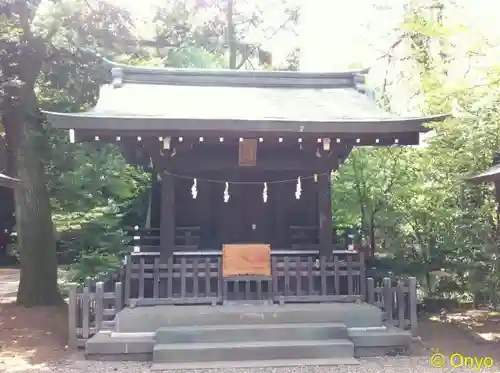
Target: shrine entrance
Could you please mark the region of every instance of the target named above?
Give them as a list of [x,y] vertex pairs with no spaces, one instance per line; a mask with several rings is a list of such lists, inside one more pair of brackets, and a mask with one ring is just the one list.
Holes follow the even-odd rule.
[[262,197],[263,191],[262,185],[254,184],[235,184],[231,186],[229,201],[224,202],[223,198],[218,198],[218,203],[221,215],[219,222],[219,235],[221,243],[225,244],[234,243],[266,243],[270,244],[275,240],[272,236],[272,229],[273,223],[271,210],[269,207],[269,201],[264,202]]

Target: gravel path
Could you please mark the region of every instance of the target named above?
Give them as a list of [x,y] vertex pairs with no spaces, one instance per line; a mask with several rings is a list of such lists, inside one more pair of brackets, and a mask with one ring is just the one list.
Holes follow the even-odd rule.
[[[375,358],[363,359],[360,365],[355,366],[309,367],[276,368],[260,369],[235,369],[213,370],[185,370],[179,371],[171,370],[166,372],[173,373],[185,373],[189,372],[196,373],[333,373],[337,372],[366,373],[410,373],[439,372],[452,372],[456,373],[469,372],[499,372],[500,366],[489,368],[480,369],[474,368],[455,368],[451,367],[443,368],[434,368],[430,365],[428,357],[386,357],[384,358]],[[73,373],[79,372],[100,373],[150,373],[150,364],[146,363],[118,362],[96,362],[77,359],[70,362],[63,363],[43,369],[30,371],[34,372]]]
[[16,297],[17,291],[19,284],[19,270],[17,269],[4,268],[0,268],[0,298],[5,298]]

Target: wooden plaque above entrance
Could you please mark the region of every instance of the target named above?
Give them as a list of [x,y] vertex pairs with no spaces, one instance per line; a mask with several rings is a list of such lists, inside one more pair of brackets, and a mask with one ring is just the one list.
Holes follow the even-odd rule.
[[239,166],[256,166],[257,146],[257,139],[242,139],[239,144]]
[[270,245],[264,244],[227,244],[223,246],[222,254],[223,268],[223,277],[252,275],[259,276],[271,276],[271,267],[270,263],[271,259],[271,250]]

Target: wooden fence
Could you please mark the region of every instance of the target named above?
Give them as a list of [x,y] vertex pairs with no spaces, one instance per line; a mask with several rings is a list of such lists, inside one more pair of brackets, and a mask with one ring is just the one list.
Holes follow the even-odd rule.
[[[130,238],[129,244],[134,247],[139,252],[152,252],[159,251],[160,243],[160,228],[148,228],[135,226],[123,228]],[[175,246],[177,251],[194,252],[204,248],[201,237],[201,226],[175,226]],[[313,249],[318,250],[319,246],[317,243],[319,235],[317,226],[290,226],[289,231],[292,249],[302,250]],[[355,239],[358,235],[360,229],[353,227],[334,227],[332,244],[342,250],[346,250],[355,243]]]
[[161,264],[157,256],[149,259],[141,256],[136,264],[131,259],[126,266],[126,276],[120,279],[126,282],[122,288],[122,282],[89,282],[84,286],[71,285],[69,295],[69,347],[81,346],[94,334],[99,330],[113,329],[115,315],[128,304],[144,305],[163,304],[217,304],[231,298],[231,282],[233,286],[233,296],[238,296],[244,299],[267,299],[271,302],[316,302],[349,301],[364,300],[383,309],[386,323],[405,329],[411,329],[416,336],[417,323],[416,279],[412,278],[397,283],[386,277],[381,283],[369,278],[363,281],[364,268],[351,256],[348,260],[321,259],[317,262],[309,258],[297,257],[293,258],[276,256],[272,258],[273,275],[269,278],[246,278],[224,281],[220,275],[220,258],[215,257],[200,259],[180,258],[178,262],[172,260],[165,264]]
[[68,347],[82,347],[88,339],[100,330],[112,330],[115,325],[115,315],[124,308],[124,294],[121,282],[116,282],[110,281],[104,282],[86,281],[86,285],[69,284],[68,317],[69,323],[68,327],[69,335]]
[[125,297],[129,304],[142,305],[169,304],[218,304],[230,300],[264,300],[281,303],[296,302],[345,301],[364,299],[366,292],[363,255],[355,252],[339,252],[328,258],[300,253],[293,255],[291,250],[279,252],[275,251],[271,260],[271,277],[238,276],[227,278],[222,277],[222,258],[218,254],[177,256],[172,257],[165,263],[160,263],[160,257],[156,255],[134,255],[128,258],[125,279]]
[[418,306],[417,293],[417,282],[415,277],[410,277],[406,280],[399,280],[395,281],[390,278],[385,278],[381,281],[376,283],[373,278],[367,278],[367,287],[366,302],[380,307],[384,312],[384,320],[386,324],[396,326],[402,329],[411,329],[413,334],[417,335],[418,321],[417,310]]

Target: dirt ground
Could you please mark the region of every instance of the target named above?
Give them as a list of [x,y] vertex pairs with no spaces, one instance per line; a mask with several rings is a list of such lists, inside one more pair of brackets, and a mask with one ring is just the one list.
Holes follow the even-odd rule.
[[[437,317],[429,317],[419,323],[419,334],[422,339],[428,355],[432,350],[438,351],[444,355],[449,356],[454,353],[459,353],[465,356],[476,357],[491,357],[496,362],[500,362],[500,341],[479,340],[475,335],[478,330],[482,330],[483,325],[488,325],[489,331],[496,334],[500,335],[500,322],[495,315],[486,316],[486,312],[481,312],[479,316],[469,313],[469,315],[463,314],[459,315],[463,321],[462,325],[450,320],[442,321]],[[474,324],[479,325],[475,328],[467,329],[464,324]],[[480,322],[481,318],[484,322]]]
[[[0,269],[0,372],[22,372],[32,369],[40,368],[54,362],[69,358],[75,353],[66,350],[67,338],[67,308],[36,308],[28,309],[17,306],[14,302],[18,284],[19,274],[17,269]],[[446,355],[458,352],[466,356],[475,356],[492,357],[496,362],[500,361],[500,314],[477,310],[456,314],[449,314],[445,322],[436,317],[428,317],[419,324],[419,333],[422,338],[424,349],[419,352],[428,355],[430,350],[437,350]]]
[[48,307],[30,309],[17,306],[15,302],[15,298],[19,281],[19,269],[0,269],[0,372],[23,372],[27,370],[43,366],[50,362],[59,360],[67,356],[66,346],[67,338],[67,309]]

